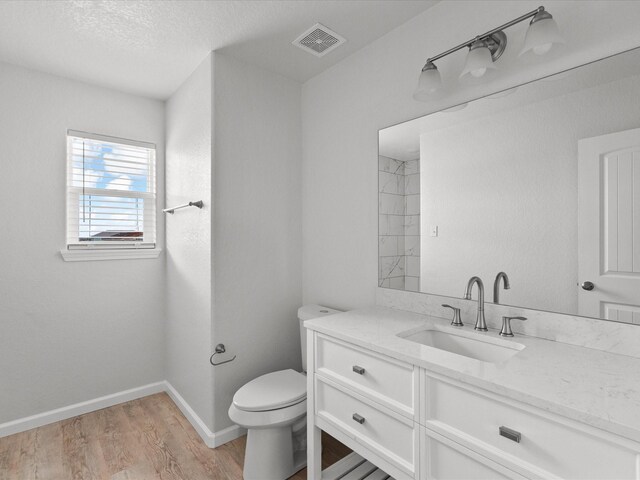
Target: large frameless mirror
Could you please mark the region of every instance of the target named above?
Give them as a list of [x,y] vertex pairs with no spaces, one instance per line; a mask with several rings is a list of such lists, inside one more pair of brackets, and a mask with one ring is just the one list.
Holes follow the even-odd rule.
[[[462,298],[468,278],[477,275],[485,282],[486,300],[523,307],[640,324],[640,49],[636,49],[466,104],[383,129],[379,133],[379,286]],[[504,280],[495,281],[500,272],[506,273],[508,290]]]

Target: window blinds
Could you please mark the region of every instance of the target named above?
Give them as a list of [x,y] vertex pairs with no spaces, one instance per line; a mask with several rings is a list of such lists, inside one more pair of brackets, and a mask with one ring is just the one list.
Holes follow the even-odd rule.
[[69,130],[67,136],[67,248],[154,248],[156,239],[155,145]]

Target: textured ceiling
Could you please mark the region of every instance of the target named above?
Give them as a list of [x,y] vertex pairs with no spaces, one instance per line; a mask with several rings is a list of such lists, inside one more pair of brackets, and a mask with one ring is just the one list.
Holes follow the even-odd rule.
[[[110,0],[106,1],[82,0],[38,0],[28,1],[4,0],[0,3],[0,60],[51,73],[136,94],[164,99],[171,95],[211,50],[220,51],[302,82],[312,77],[433,5],[437,1],[370,0],[310,1],[246,1]],[[347,38],[347,43],[319,59],[293,46],[290,42],[318,21]]]

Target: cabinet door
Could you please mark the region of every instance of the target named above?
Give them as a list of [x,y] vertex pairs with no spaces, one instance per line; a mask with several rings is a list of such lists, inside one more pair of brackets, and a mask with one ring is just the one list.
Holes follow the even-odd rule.
[[524,477],[434,432],[429,432],[422,426],[421,468],[423,480],[524,480]]

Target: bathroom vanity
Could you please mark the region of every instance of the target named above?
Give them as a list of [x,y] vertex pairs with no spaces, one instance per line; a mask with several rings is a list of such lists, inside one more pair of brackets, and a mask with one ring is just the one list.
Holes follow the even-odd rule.
[[640,358],[523,335],[504,340],[493,327],[487,332],[475,332],[472,324],[453,328],[446,319],[378,306],[307,321],[308,377],[308,470],[310,479],[328,478],[320,470],[320,430],[326,431],[382,471],[374,478],[385,478],[383,472],[396,479],[520,479],[525,478],[640,479]]

